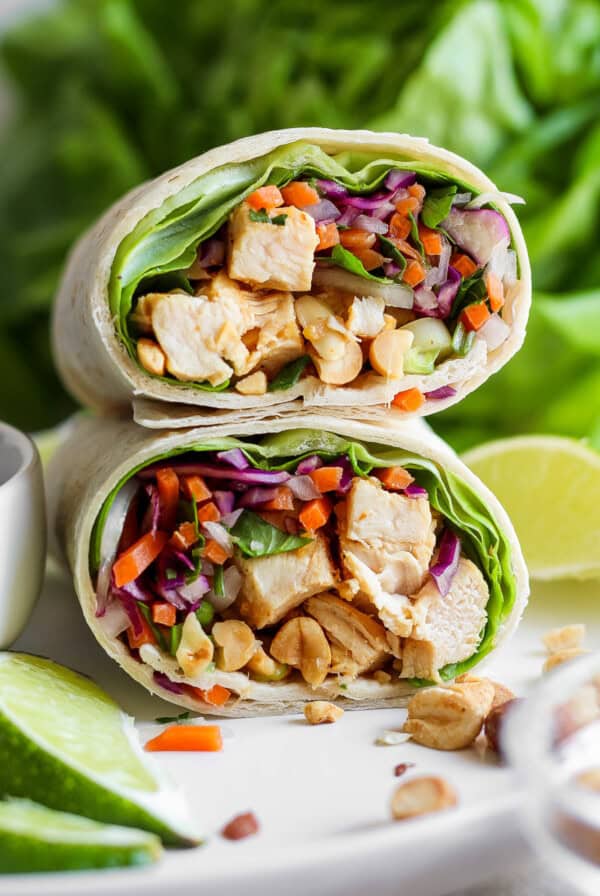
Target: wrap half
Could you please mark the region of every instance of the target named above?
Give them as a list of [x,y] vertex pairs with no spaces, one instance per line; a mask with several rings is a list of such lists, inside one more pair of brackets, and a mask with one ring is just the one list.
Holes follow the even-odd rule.
[[391,402],[403,413],[426,415],[458,401],[501,367],[522,345],[531,297],[530,268],[522,233],[509,201],[479,169],[462,159],[421,139],[398,134],[308,128],[269,132],[211,150],[135,190],[116,203],[80,241],[71,255],[55,305],[53,331],[56,363],[69,390],[87,406],[113,411],[141,398],[135,420],[149,426],[211,425],[215,410],[219,419],[235,419],[240,410],[266,417],[277,404],[294,413],[298,406],[340,408],[343,415],[383,419]]
[[289,419],[156,434],[128,422],[84,419],[55,457],[48,479],[55,494],[54,527],[73,574],[75,587],[87,622],[103,649],[130,675],[150,691],[198,712],[238,716],[297,710],[306,700],[337,699],[350,706],[399,705],[423,683],[447,681],[475,666],[503,642],[519,622],[528,594],[527,570],[512,526],[498,500],[420,420],[384,428],[356,421],[336,421],[323,430],[323,418],[302,413]]

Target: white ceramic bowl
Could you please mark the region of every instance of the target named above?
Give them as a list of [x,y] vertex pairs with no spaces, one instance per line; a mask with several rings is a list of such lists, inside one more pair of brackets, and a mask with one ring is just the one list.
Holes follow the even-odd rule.
[[0,421],[0,649],[10,646],[24,628],[41,590],[46,556],[46,523],[42,469],[38,452],[33,442],[24,433]]

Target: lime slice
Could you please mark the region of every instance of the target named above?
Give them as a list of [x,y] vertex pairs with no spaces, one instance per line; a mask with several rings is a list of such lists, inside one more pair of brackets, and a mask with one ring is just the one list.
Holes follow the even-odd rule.
[[28,800],[10,799],[0,802],[0,873],[12,873],[79,870],[87,869],[146,865],[155,862],[162,852],[159,838],[152,834],[121,826],[107,825],[71,814],[56,811]]
[[141,750],[131,717],[126,716],[112,700],[92,681],[49,660],[24,654],[0,652],[0,793],[29,798],[55,809],[82,815],[104,822],[140,828],[158,834],[165,843],[172,845],[190,845],[199,841],[191,832],[183,795],[163,781],[152,758]]
[[583,578],[600,578],[600,455],[575,440],[550,436],[523,436],[488,443],[471,450],[462,459],[500,499],[510,516],[520,539],[531,576],[538,579]]

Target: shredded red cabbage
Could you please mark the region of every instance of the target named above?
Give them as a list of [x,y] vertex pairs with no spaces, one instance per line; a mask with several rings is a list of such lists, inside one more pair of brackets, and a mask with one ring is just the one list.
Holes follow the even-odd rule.
[[437,562],[429,570],[430,574],[434,580],[442,597],[445,597],[449,592],[459,564],[461,549],[460,541],[457,535],[449,529],[446,529],[443,534],[440,543]]
[[452,397],[456,394],[456,390],[454,387],[447,385],[448,386],[443,386],[431,391],[424,393],[426,398],[430,400],[440,400]]
[[388,231],[388,225],[383,221],[376,217],[372,217],[364,214],[359,214],[353,222],[353,227],[371,233],[385,235]]
[[184,687],[182,684],[171,681],[166,674],[156,671],[153,674],[154,681],[164,689],[176,694],[184,694]]
[[[175,461],[170,465],[181,475],[198,475],[209,478],[231,480],[234,487],[241,484],[276,485],[284,483],[289,478],[290,474],[284,471],[270,471],[257,468],[249,468],[240,470],[214,464],[191,463],[187,461]],[[142,479],[154,478],[159,465],[153,465],[138,472],[138,477]]]
[[408,496],[413,498],[428,497],[428,493],[426,489],[414,483],[410,483],[404,490],[404,494]]
[[317,182],[317,188],[320,193],[330,198],[339,199],[346,197],[348,195],[348,191],[343,185],[339,184],[332,180],[326,179],[319,179]]
[[221,514],[224,515],[231,513],[233,511],[235,503],[235,494],[231,491],[223,491],[217,490],[213,492],[213,499]]
[[416,183],[417,177],[416,173],[412,171],[407,171],[400,169],[392,169],[387,173],[384,183],[387,189],[394,191],[400,188],[406,189]]
[[322,466],[324,461],[317,455],[311,455],[300,461],[297,466],[295,471],[296,475],[300,475],[307,474]]
[[238,503],[239,507],[253,507],[258,506],[267,502],[273,500],[277,497],[277,487],[268,488],[254,487],[249,489],[243,494]]
[[341,212],[329,199],[323,199],[315,204],[303,207],[303,211],[310,215],[317,223],[325,224],[333,222],[340,218]]
[[240,448],[235,448],[224,451],[217,452],[216,455],[217,459],[232,466],[238,470],[246,470],[250,465],[248,460]]

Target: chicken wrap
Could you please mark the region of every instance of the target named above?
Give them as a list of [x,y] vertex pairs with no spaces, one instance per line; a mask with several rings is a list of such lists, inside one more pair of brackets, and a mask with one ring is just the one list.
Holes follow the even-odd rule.
[[290,711],[313,699],[336,699],[349,706],[399,705],[422,684],[447,681],[477,665],[507,637],[519,621],[528,593],[527,573],[514,531],[499,502],[421,421],[383,427],[356,421],[336,421],[324,432],[322,417],[300,414],[288,419],[157,434],[126,421],[86,419],[79,423],[56,456],[48,478],[54,492],[54,527],[74,577],[75,586],[87,623],[106,652],[149,691],[196,711],[236,716]]
[[383,419],[391,402],[401,413],[425,415],[460,400],[506,362],[522,344],[530,301],[530,269],[522,233],[509,202],[518,198],[502,194],[482,172],[456,155],[406,135],[310,128],[265,133],[217,148],[134,190],[110,209],[73,249],[54,308],[54,355],[67,387],[86,405],[110,411],[140,398],[135,419],[147,426],[212,425],[215,410],[220,420],[235,419],[241,409],[266,417],[277,404],[294,413],[300,405],[338,407],[342,415]]

